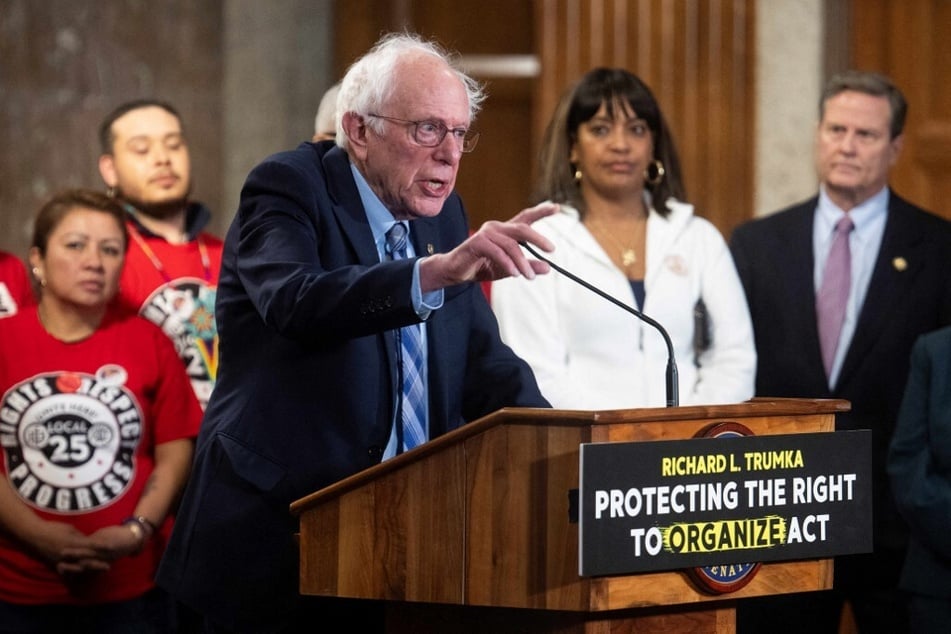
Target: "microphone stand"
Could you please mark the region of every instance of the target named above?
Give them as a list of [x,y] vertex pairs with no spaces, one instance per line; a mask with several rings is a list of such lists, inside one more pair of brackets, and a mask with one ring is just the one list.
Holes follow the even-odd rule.
[[553,269],[624,310],[634,315],[641,320],[649,324],[659,331],[665,341],[668,352],[668,361],[666,371],[666,387],[667,407],[675,407],[679,405],[679,387],[678,374],[673,345],[668,333],[660,323],[650,317],[613,297],[557,265],[539,253],[524,241],[518,243],[535,257],[549,264]]

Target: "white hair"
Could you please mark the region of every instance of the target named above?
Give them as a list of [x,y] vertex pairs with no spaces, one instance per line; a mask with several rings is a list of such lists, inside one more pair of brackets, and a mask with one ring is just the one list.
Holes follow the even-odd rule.
[[[415,34],[402,32],[387,34],[380,39],[371,50],[351,65],[341,82],[341,88],[337,98],[336,141],[341,148],[347,149],[349,142],[342,125],[343,113],[351,112],[364,117],[370,113],[379,110],[388,99],[396,87],[396,70],[399,63],[409,55],[430,55],[441,60],[453,71],[464,87],[468,98],[470,122],[475,118],[486,96],[482,85],[464,73],[458,66],[455,55],[448,52],[435,42],[426,40]],[[367,123],[381,132],[382,122],[371,120]]]
[[336,130],[336,114],[337,98],[340,88],[340,81],[332,86],[326,91],[321,100],[315,118],[315,122],[314,131],[315,135],[319,135],[332,132]]

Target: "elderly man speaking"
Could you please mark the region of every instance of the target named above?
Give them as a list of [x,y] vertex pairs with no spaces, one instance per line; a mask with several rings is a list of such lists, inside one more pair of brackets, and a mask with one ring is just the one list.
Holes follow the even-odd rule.
[[550,203],[523,210],[508,222],[489,221],[471,235],[462,203],[453,190],[462,155],[475,147],[478,136],[470,126],[484,96],[479,85],[455,67],[450,56],[435,44],[406,33],[386,36],[350,68],[342,81],[336,141],[303,144],[294,150],[271,156],[252,170],[242,191],[240,205],[226,239],[217,303],[221,359],[217,385],[203,422],[192,475],[159,576],[159,584],[205,617],[205,631],[308,631],[338,615],[350,631],[369,631],[377,624],[371,605],[298,595],[297,521],[288,510],[292,501],[504,406],[547,407],[528,366],[501,342],[496,322],[477,282],[509,276],[534,277],[548,272],[548,264],[524,256],[519,241],[550,251],[553,247],[530,224],[556,210]]

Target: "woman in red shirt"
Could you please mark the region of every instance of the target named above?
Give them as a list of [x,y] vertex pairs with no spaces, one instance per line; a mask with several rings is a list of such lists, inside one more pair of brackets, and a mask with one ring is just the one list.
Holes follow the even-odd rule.
[[172,629],[166,600],[152,580],[164,547],[160,531],[186,481],[202,412],[173,346],[159,328],[140,317],[121,314],[110,306],[115,297],[128,243],[123,210],[112,199],[93,191],[71,190],[58,194],[42,207],[36,219],[29,261],[40,288],[38,304],[0,322],[0,442],[2,453],[0,488],[0,632],[164,632]]

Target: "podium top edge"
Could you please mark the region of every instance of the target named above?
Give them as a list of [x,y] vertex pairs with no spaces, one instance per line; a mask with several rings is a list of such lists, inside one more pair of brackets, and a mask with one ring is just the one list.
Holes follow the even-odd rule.
[[298,515],[318,501],[341,494],[368,480],[402,468],[500,425],[534,425],[546,427],[577,427],[619,424],[658,423],[703,419],[717,420],[788,416],[827,415],[850,411],[850,401],[839,399],[812,399],[757,397],[745,402],[736,404],[605,410],[574,410],[539,408],[504,408],[462,426],[414,449],[315,491],[293,502],[290,506],[290,513]]

